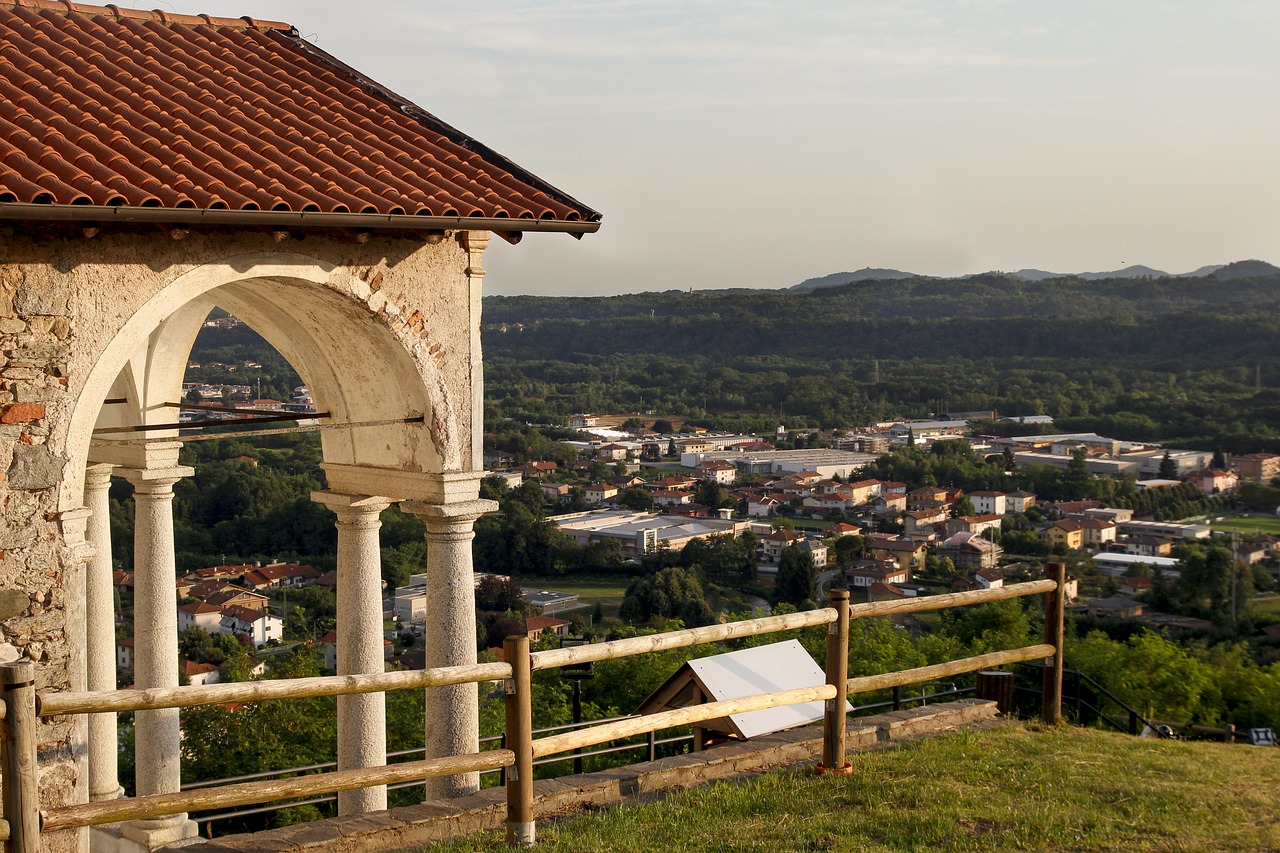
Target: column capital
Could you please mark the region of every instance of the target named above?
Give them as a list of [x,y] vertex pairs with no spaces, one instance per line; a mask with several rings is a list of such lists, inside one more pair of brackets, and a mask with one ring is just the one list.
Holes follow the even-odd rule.
[[400,504],[401,509],[425,521],[429,530],[433,528],[442,529],[472,525],[480,516],[499,509],[499,504],[495,501],[484,499],[478,499],[448,504],[437,504],[418,501],[405,501]]
[[393,500],[387,497],[366,495],[355,495],[325,490],[311,492],[312,501],[322,504],[337,514],[339,524],[361,523],[380,524],[379,517],[380,513],[392,504]]
[[179,465],[165,468],[120,468],[118,473],[132,484],[136,492],[162,492],[170,489],[175,483],[184,478],[194,476],[196,470],[192,467]]
[[86,488],[104,488],[109,487],[112,474],[117,466],[113,463],[91,463],[85,467],[85,482]]

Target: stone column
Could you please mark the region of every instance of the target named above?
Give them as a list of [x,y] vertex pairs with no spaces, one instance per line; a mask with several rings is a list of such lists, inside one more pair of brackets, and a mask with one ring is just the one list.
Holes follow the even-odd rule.
[[[312,499],[327,506],[337,514],[337,671],[339,675],[380,673],[384,671],[379,515],[392,501],[382,497],[345,495],[327,491],[312,493]],[[338,742],[337,757],[339,770],[382,766],[386,764],[386,718],[384,693],[338,696],[337,705]],[[385,810],[387,806],[387,788],[383,785],[338,793],[338,814],[342,816]]]
[[[91,512],[88,522],[88,539],[95,552],[87,568],[85,603],[86,611],[87,689],[91,691],[109,691],[117,689],[114,592],[109,511],[109,492],[112,464],[95,464],[86,468],[85,487],[85,503]],[[119,798],[124,793],[118,779],[118,747],[117,714],[91,714],[88,727],[89,749],[89,791],[91,801]]]
[[[134,603],[135,625],[135,685],[140,689],[178,686],[176,571],[172,513],[173,485],[181,478],[195,474],[191,467],[177,466],[168,468],[122,469],[120,473],[133,484],[135,504],[135,584]],[[139,795],[177,792],[180,787],[180,756],[181,736],[178,708],[135,712],[135,746],[136,790]],[[198,826],[183,813],[163,818],[129,821],[122,825],[122,835],[152,850],[197,835]]]
[[[427,589],[425,650],[427,667],[475,664],[477,660],[474,591],[474,577],[471,543],[474,538],[473,524],[481,515],[497,509],[496,501],[472,500],[452,504],[402,503],[401,508],[424,520],[427,526]],[[475,753],[479,747],[478,688],[474,683],[426,689],[425,706],[426,758]],[[426,786],[427,799],[463,796],[479,791],[479,773],[468,773],[428,780]]]

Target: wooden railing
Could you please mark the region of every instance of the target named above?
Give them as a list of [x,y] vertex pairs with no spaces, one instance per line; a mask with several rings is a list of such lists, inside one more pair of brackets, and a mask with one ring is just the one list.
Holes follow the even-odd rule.
[[[846,696],[1040,658],[1046,660],[1042,717],[1050,723],[1060,720],[1063,626],[1063,564],[1050,564],[1048,579],[993,589],[901,600],[849,605],[847,590],[829,593],[829,608],[532,653],[527,636],[510,637],[504,644],[504,662],[404,672],[107,692],[35,692],[31,662],[0,664],[0,717],[4,720],[2,797],[6,821],[0,821],[0,835],[11,853],[37,853],[41,832],[250,804],[506,767],[507,836],[514,846],[534,843],[533,760],[626,737],[721,718],[727,715],[814,701],[824,701],[822,771],[845,773]],[[483,682],[504,682],[507,748],[380,767],[339,770],[314,775],[229,784],[218,788],[149,795],[40,809],[36,781],[36,722],[39,717],[189,707],[214,704],[343,695]],[[823,625],[827,627],[826,684],[710,703],[610,722],[534,739],[532,732],[532,675],[534,671]],[[1045,643],[903,671],[848,679],[849,620],[978,604],[1039,594],[1046,594]]]

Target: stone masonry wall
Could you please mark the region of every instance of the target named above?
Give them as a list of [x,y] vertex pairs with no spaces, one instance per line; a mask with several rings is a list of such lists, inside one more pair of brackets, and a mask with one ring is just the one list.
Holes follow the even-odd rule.
[[[64,629],[69,593],[63,580],[74,576],[83,555],[68,547],[61,534],[58,495],[67,460],[49,446],[50,420],[65,419],[72,403],[67,380],[71,332],[69,279],[48,266],[22,265],[0,256],[0,662],[28,659],[36,664],[37,688],[68,689],[74,672],[71,648]],[[76,782],[75,766],[71,758],[72,723],[67,719],[54,719],[40,724],[41,791],[50,803],[67,800]]]

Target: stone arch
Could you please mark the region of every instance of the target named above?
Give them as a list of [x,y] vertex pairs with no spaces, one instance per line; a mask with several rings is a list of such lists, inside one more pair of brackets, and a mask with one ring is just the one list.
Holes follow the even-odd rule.
[[[189,269],[168,282],[111,330],[76,397],[65,432],[68,467],[58,499],[63,508],[79,506],[94,427],[107,424],[172,422],[177,413],[162,403],[179,398],[187,355],[204,318],[215,304],[235,313],[261,333],[298,370],[311,389],[318,411],[329,411],[334,424],[424,416],[422,423],[324,431],[322,439],[326,462],[421,473],[465,471],[467,455],[448,381],[434,346],[426,338],[427,323],[420,317],[403,318],[402,309],[380,291],[376,273],[369,283],[349,269],[307,255],[269,252],[234,255]],[[131,405],[123,415],[104,410],[103,402],[113,394],[131,394]],[[176,437],[176,432],[159,432],[148,437]]]

